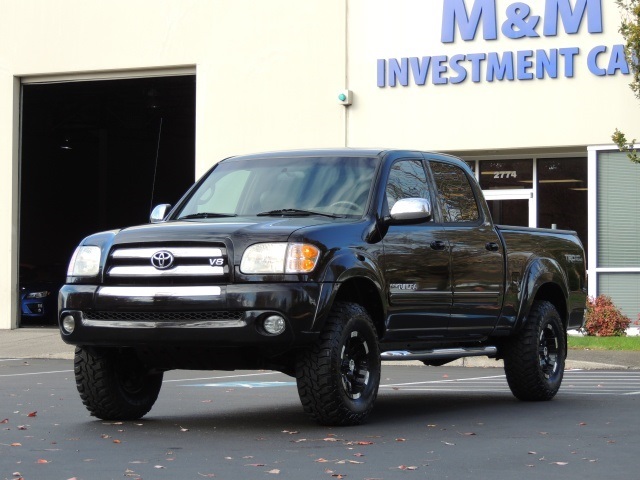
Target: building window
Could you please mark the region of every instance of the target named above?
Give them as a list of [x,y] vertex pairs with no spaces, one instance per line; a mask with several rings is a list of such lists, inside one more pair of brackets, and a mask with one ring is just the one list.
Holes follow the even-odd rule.
[[[637,245],[640,227],[640,166],[630,161],[625,154],[617,151],[599,151],[594,159],[590,153],[590,161],[595,160],[595,166],[592,170],[597,178],[597,188],[594,207],[596,212],[595,239],[597,250],[590,255],[590,274],[595,270],[595,279],[591,277],[589,291],[590,295],[608,295],[627,317],[636,320],[640,311],[640,250]],[[595,291],[591,285],[592,281],[596,287]]]
[[575,230],[583,243],[586,251],[588,236],[588,218],[587,214],[588,202],[587,162],[586,158],[553,158],[553,159],[537,159],[537,226],[543,228],[550,228],[555,227],[561,229]]
[[623,152],[601,152],[598,157],[597,225],[598,247],[598,267],[640,267],[640,248],[638,248],[640,229],[640,165],[631,162]]
[[618,308],[628,317],[633,321],[637,320],[640,309],[639,301],[640,297],[640,273],[627,273],[615,272],[611,273],[603,272],[598,274],[598,292],[610,296]]
[[479,179],[480,185],[483,190],[509,189],[531,189],[533,185],[533,159],[521,159],[519,160],[502,160],[496,161],[492,160],[480,162],[480,175]]
[[512,199],[490,200],[488,198],[487,202],[494,223],[499,225],[520,226],[529,226],[529,200],[525,199]]

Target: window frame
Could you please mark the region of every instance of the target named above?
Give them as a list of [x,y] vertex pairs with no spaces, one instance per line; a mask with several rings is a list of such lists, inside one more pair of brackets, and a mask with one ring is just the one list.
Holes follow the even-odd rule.
[[[436,203],[440,218],[440,223],[444,226],[479,226],[487,223],[487,217],[486,202],[478,200],[485,198],[481,196],[481,191],[473,174],[467,164],[461,165],[457,162],[447,160],[449,159],[429,157],[425,159],[427,168],[433,187],[433,193],[436,197]],[[441,208],[440,203],[437,198],[440,194],[434,173],[431,164],[434,163],[439,163],[458,168],[466,178],[472,193],[476,206],[478,214],[478,219],[471,221],[459,221],[449,222],[445,221],[445,215]]]
[[384,216],[390,216],[390,209],[387,196],[387,187],[391,178],[394,165],[400,162],[405,161],[417,162],[421,165],[424,173],[426,182],[425,183],[428,196],[426,199],[430,201],[432,214],[429,220],[417,223],[417,225],[427,225],[442,224],[442,216],[441,216],[436,194],[434,190],[435,186],[428,167],[424,158],[416,157],[399,157],[390,162],[382,190],[384,210]]

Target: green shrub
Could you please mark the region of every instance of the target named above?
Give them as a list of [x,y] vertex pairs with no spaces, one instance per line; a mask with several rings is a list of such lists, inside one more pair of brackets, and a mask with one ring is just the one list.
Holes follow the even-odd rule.
[[626,329],[630,326],[631,320],[623,314],[613,303],[612,299],[605,295],[600,295],[595,298],[589,297],[587,301],[587,306],[586,319],[584,329],[587,335],[594,336],[622,336],[626,335]]

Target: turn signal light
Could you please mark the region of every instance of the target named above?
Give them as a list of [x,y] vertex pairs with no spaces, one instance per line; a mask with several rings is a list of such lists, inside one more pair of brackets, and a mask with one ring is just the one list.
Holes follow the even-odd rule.
[[285,270],[286,273],[309,273],[314,269],[318,260],[320,252],[318,248],[310,244],[290,244],[287,257],[287,262]]

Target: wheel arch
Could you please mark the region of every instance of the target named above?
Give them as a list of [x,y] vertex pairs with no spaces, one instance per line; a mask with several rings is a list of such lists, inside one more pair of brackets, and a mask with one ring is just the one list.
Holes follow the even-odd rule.
[[331,308],[336,302],[341,301],[356,303],[362,306],[370,316],[375,327],[379,339],[385,334],[385,322],[388,305],[383,294],[384,288],[383,274],[375,258],[367,252],[359,249],[343,249],[340,254],[335,256],[324,272],[322,280],[325,284],[332,284],[330,295],[314,325],[314,329],[321,329]]
[[567,302],[565,294],[561,288],[557,283],[548,282],[540,286],[537,291],[533,301],[547,301],[551,303],[559,314],[565,329],[566,329],[568,317],[567,314]]
[[539,258],[529,266],[523,280],[524,284],[522,290],[524,294],[521,298],[519,311],[516,323],[516,330],[520,330],[526,322],[532,307],[535,301],[547,301],[551,303],[558,313],[566,330],[568,323],[569,316],[568,299],[568,286],[566,276],[557,261],[547,258]]
[[365,276],[351,276],[341,282],[335,292],[331,304],[339,301],[356,303],[362,306],[367,312],[371,318],[379,338],[383,337],[385,330],[385,316],[386,308],[380,293],[380,286],[373,280]]

